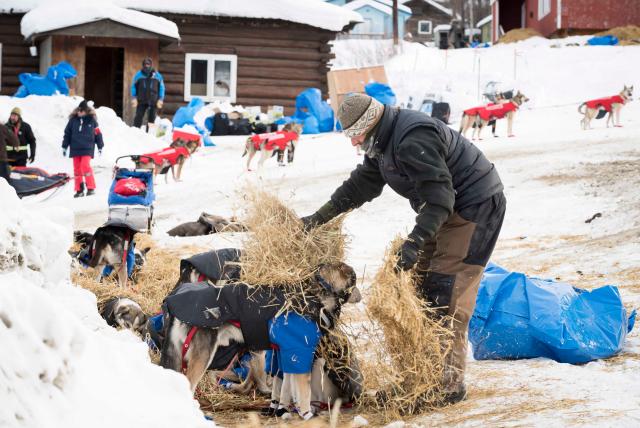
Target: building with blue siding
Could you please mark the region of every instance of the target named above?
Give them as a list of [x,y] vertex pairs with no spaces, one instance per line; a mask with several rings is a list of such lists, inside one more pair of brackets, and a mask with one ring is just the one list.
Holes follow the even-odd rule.
[[[348,33],[356,37],[371,38],[391,38],[393,35],[392,0],[356,0],[352,1],[342,0],[326,0],[330,3],[358,12],[363,18],[366,21],[356,26]],[[411,16],[411,9],[399,3],[398,8],[398,29],[399,37],[403,38],[405,34],[405,23]]]

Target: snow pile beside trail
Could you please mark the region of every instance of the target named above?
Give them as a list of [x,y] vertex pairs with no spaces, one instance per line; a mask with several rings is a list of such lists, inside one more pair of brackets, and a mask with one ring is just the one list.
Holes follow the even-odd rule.
[[[69,119],[69,115],[78,105],[83,98],[59,95],[55,96],[40,96],[32,95],[25,98],[14,98],[0,95],[0,121],[5,122],[8,118],[12,107],[21,107],[23,120],[30,124],[37,140],[36,161],[34,165],[51,171],[72,173],[72,163],[71,159],[63,157],[61,147],[65,128]],[[110,168],[117,157],[128,154],[140,154],[166,147],[167,143],[145,132],[141,129],[128,126],[109,108],[101,107],[96,110],[99,125],[102,132],[105,146],[101,157],[96,150],[92,165]]]
[[181,375],[161,368],[150,363],[145,344],[129,332],[119,332],[107,326],[97,313],[94,295],[86,291],[72,286],[69,281],[70,257],[65,253],[71,242],[72,212],[62,209],[47,209],[47,217],[26,209],[7,183],[0,179],[0,198],[11,210],[0,210],[0,333],[0,426],[23,427],[88,427],[138,426],[142,427],[211,426],[204,418],[190,392],[187,380]]

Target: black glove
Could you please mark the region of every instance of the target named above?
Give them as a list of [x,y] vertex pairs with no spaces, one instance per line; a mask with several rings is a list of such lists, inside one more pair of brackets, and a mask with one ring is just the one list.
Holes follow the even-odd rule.
[[420,250],[420,245],[416,241],[409,237],[402,245],[398,251],[397,255],[398,257],[396,268],[397,271],[404,270],[404,271],[409,270],[414,267],[417,261],[418,257],[418,253]]
[[35,154],[31,154],[33,155],[29,156],[28,161],[29,164],[33,163],[35,159]]
[[330,201],[325,204],[317,211],[314,214],[301,218],[303,225],[304,230],[307,232],[316,227],[326,223],[332,219],[340,213],[338,211],[331,201]]

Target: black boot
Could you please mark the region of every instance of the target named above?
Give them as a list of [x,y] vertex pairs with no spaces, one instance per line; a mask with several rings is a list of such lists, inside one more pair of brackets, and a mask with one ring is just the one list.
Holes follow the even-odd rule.
[[74,194],[74,198],[83,197],[84,195],[84,191],[85,187],[84,182],[81,182],[80,189]]
[[86,194],[86,196],[90,196],[95,194],[95,190],[93,189],[89,189]]

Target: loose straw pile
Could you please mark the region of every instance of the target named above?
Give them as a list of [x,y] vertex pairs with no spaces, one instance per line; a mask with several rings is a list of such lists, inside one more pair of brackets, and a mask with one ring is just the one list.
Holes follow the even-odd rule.
[[299,217],[276,197],[263,191],[250,188],[246,190],[247,216],[242,223],[251,231],[244,245],[244,252],[241,261],[241,280],[249,284],[268,286],[296,286],[309,279],[315,272],[320,264],[343,261],[346,241],[342,232],[343,216],[339,216],[326,224],[305,232]]
[[397,251],[401,244],[400,238],[396,238],[386,253],[383,265],[377,274],[370,289],[371,293],[367,308],[370,317],[378,331],[370,335],[376,351],[375,363],[369,363],[365,370],[365,378],[367,389],[377,390],[376,399],[365,400],[389,420],[426,411],[439,405],[442,400],[442,381],[446,354],[449,350],[451,333],[442,320],[438,322],[433,309],[417,296],[413,277],[410,272],[396,272]]

